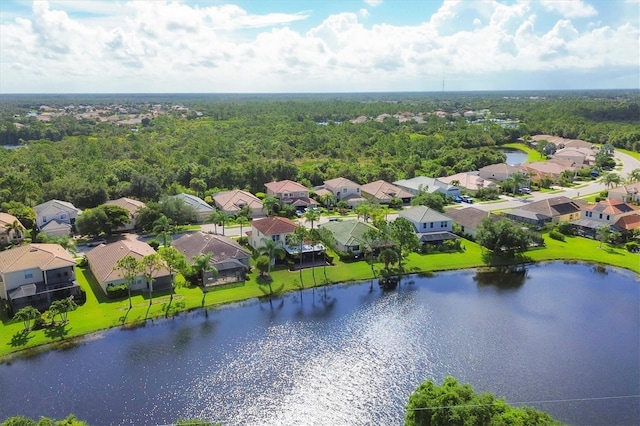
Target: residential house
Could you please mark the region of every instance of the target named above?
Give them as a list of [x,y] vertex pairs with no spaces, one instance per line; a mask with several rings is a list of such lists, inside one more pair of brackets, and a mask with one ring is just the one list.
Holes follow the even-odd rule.
[[419,238],[422,244],[431,243],[438,243],[445,240],[458,238],[452,232],[452,219],[437,211],[428,207],[420,205],[403,210],[399,212],[399,217],[405,218],[412,223]]
[[354,256],[358,256],[362,255],[367,244],[364,234],[368,231],[377,229],[373,225],[357,220],[345,220],[341,221],[329,222],[322,225],[322,228],[329,230],[332,234],[338,251],[352,254]]
[[74,226],[68,223],[59,221],[58,218],[50,221],[45,225],[39,229],[39,232],[43,233],[49,236],[56,237],[68,237],[74,234]]
[[460,189],[456,186],[448,184],[436,178],[432,178],[423,176],[419,176],[410,179],[406,179],[393,182],[393,184],[405,190],[414,195],[416,195],[421,191],[429,193],[434,193],[438,192],[450,197],[454,197],[460,194]]
[[547,223],[572,222],[579,219],[581,215],[581,208],[584,202],[580,200],[573,200],[564,196],[559,196],[527,204],[519,208],[507,211],[504,215],[514,221],[528,224],[536,226],[542,226]]
[[472,207],[468,207],[464,208],[447,210],[444,215],[451,219],[453,223],[459,226],[461,232],[474,238],[476,237],[478,229],[484,219],[487,218],[498,219],[498,216],[492,213]]
[[[336,202],[343,201],[347,202],[351,208],[352,208],[367,201],[363,196],[361,192],[361,186],[358,184],[348,179],[341,177],[333,179],[325,180],[322,188],[334,194],[336,199]],[[321,195],[321,192],[317,190],[318,195]]]
[[251,254],[235,241],[227,237],[219,235],[204,233],[199,231],[197,232],[183,235],[172,243],[172,246],[184,254],[188,262],[193,265],[194,259],[197,256],[207,255],[211,254],[210,265],[216,269],[216,272],[208,271],[204,272],[203,282],[205,286],[217,285],[243,281],[245,280],[247,271],[250,269],[250,260]]
[[413,194],[401,188],[383,180],[379,180],[361,186],[361,191],[362,195],[369,200],[377,202],[381,204],[389,204],[394,197],[402,200],[403,204],[409,204],[414,196]]
[[194,209],[196,213],[197,219],[200,223],[207,221],[212,214],[215,210],[213,207],[200,198],[190,194],[183,193],[170,197],[175,198],[180,200]]
[[502,181],[507,179],[515,173],[523,172],[518,166],[512,166],[506,163],[499,163],[486,166],[479,169],[479,176],[484,179],[489,179],[497,181]]
[[77,217],[82,211],[69,202],[57,200],[51,200],[33,207],[36,215],[36,225],[38,229],[42,231],[46,224],[54,220],[60,223],[65,223],[71,225],[72,228]]
[[257,249],[263,246],[262,238],[265,238],[282,243],[283,247],[286,244],[288,236],[293,233],[293,232],[298,225],[290,219],[281,217],[268,217],[266,218],[253,220],[251,223],[251,231],[248,232],[249,238],[249,243],[252,248]]
[[246,208],[250,209],[252,218],[261,217],[266,215],[264,210],[262,201],[252,194],[242,190],[237,189],[230,191],[220,192],[212,196],[216,208],[231,216],[236,215],[243,209]]
[[[11,244],[16,244],[21,242],[24,238],[26,232],[25,228],[16,217],[8,213],[0,212],[0,246],[5,246]],[[21,229],[16,230],[12,229],[13,224],[17,222],[18,226]]]
[[538,182],[544,178],[548,178],[554,181],[558,180],[564,172],[568,170],[575,174],[577,168],[573,162],[568,160],[552,159],[551,160],[542,162],[534,162],[525,164],[519,166],[524,174],[528,176],[531,181]]
[[608,199],[621,201],[630,202],[640,203],[640,182],[634,182],[636,183],[621,186],[613,188],[608,191]]
[[120,198],[115,200],[106,201],[105,205],[113,205],[121,207],[128,211],[130,219],[128,223],[121,227],[116,230],[119,231],[129,231],[135,228],[138,212],[141,208],[145,207],[145,203],[137,200],[125,197]]
[[[131,239],[123,239],[112,243],[99,245],[86,253],[86,257],[89,267],[100,286],[106,294],[109,286],[119,285],[125,283],[125,278],[123,272],[118,266],[118,261],[128,256],[134,257],[137,261],[141,261],[146,256],[156,253],[154,249],[146,243],[141,241]],[[153,274],[153,290],[161,290],[171,288],[172,278],[170,271],[166,268],[161,268]],[[141,271],[135,279],[130,290],[150,290],[151,287]]]
[[267,196],[273,197],[277,199],[282,203],[286,204],[290,204],[299,209],[310,207],[317,207],[317,203],[309,197],[309,190],[302,184],[289,180],[285,180],[281,181],[271,182],[265,184],[267,191]]
[[[640,208],[621,201],[608,199],[592,204],[586,204],[582,206],[582,214],[580,218],[572,223],[579,233],[594,236],[598,226],[605,225],[614,226],[623,218],[629,216],[635,216],[640,214]],[[625,229],[632,225],[636,221],[632,220],[624,220],[620,222],[621,226]]]
[[588,148],[564,148],[564,149],[557,150],[553,156],[554,159],[567,160],[572,162],[579,167],[595,164],[595,156],[592,150]]
[[466,189],[466,190],[475,192],[480,189],[497,189],[497,185],[493,182],[480,177],[478,171],[458,173],[450,176],[437,178],[438,180],[444,183]]
[[30,305],[42,310],[46,309],[53,301],[72,296],[78,296],[82,293],[75,279],[75,261],[70,253],[58,244],[37,244],[33,243],[16,247],[0,252],[0,298],[8,301],[13,314],[23,307]]

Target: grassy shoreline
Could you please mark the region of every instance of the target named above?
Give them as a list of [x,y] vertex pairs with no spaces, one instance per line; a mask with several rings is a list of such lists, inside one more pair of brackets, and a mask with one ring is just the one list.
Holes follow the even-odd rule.
[[[0,327],[0,362],[8,362],[15,357],[27,356],[49,350],[63,348],[85,341],[88,335],[115,327],[132,327],[143,326],[148,319],[170,318],[184,312],[265,297],[269,291],[269,286],[258,283],[257,271],[252,272],[244,285],[229,286],[204,293],[197,287],[185,287],[177,288],[171,303],[169,293],[155,295],[150,306],[147,293],[132,295],[133,308],[129,310],[128,299],[114,300],[107,299],[102,293],[90,272],[81,268],[77,268],[77,280],[88,296],[85,304],[69,314],[69,322],[62,326],[22,333],[24,323],[3,318]],[[567,237],[566,243],[546,238],[546,247],[527,251],[517,262],[506,262],[507,264],[555,261],[576,261],[596,263],[626,269],[640,275],[640,255],[606,245],[599,247],[600,242],[578,237]],[[364,281],[374,278],[370,264],[364,261],[342,262],[336,259],[334,265],[293,272],[281,267],[272,272],[272,290],[278,294],[331,284]],[[403,269],[406,274],[436,272],[496,266],[506,263],[488,259],[486,250],[471,241],[463,240],[464,252],[460,253],[411,254],[403,263]],[[376,273],[383,266],[375,263]]]

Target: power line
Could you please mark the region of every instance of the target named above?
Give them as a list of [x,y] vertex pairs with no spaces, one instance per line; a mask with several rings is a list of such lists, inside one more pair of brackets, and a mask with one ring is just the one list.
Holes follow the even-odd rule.
[[636,395],[612,396],[599,397],[565,399],[541,400],[518,402],[498,401],[490,404],[462,404],[446,406],[432,407],[409,408],[406,410],[413,411],[431,410],[440,409],[444,409],[460,407],[479,407],[496,405],[503,402],[512,405],[527,405],[547,403],[572,402],[597,401],[598,400],[608,400],[623,399],[640,398],[640,394]]

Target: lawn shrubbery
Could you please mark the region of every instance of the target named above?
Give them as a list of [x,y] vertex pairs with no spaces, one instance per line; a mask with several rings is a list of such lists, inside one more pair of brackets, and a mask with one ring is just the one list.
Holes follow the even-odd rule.
[[128,296],[128,289],[127,284],[123,283],[124,284],[116,285],[111,285],[107,286],[107,296],[111,299],[118,299],[123,298]]
[[562,241],[564,242],[565,240],[565,234],[554,228],[549,233],[549,237],[555,240]]

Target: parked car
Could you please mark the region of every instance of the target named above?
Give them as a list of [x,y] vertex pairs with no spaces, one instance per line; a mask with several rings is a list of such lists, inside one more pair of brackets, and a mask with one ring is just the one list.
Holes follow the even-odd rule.
[[461,200],[466,203],[472,204],[473,202],[473,198],[469,196],[463,195],[464,196],[460,196]]
[[527,187],[524,187],[520,189],[521,192],[527,194],[531,194],[531,189]]

